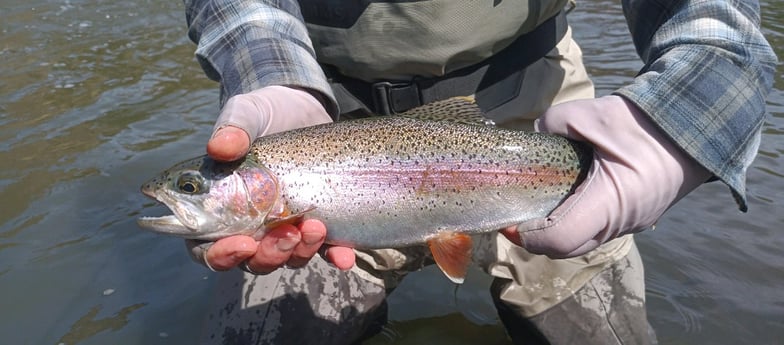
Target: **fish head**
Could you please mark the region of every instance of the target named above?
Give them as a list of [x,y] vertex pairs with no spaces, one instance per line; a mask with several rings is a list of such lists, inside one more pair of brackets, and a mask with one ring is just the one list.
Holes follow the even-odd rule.
[[192,239],[214,240],[233,235],[256,235],[264,230],[265,218],[278,203],[279,191],[277,179],[267,168],[251,160],[243,160],[235,162],[218,162],[206,156],[202,156],[178,163],[143,184],[141,188],[142,193],[162,203],[172,211],[173,215],[158,217],[142,217],[137,221],[140,226],[156,232]]

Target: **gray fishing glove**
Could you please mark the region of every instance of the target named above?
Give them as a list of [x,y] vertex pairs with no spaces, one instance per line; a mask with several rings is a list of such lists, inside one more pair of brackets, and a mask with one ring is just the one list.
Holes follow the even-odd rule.
[[212,136],[207,146],[207,152],[214,159],[224,161],[232,161],[240,158],[247,154],[250,143],[258,137],[270,134],[313,125],[331,122],[332,120],[322,105],[313,94],[303,90],[284,86],[269,86],[248,93],[231,97],[224,106],[216,122]]
[[[684,152],[638,108],[630,102],[620,96],[606,96],[596,99],[572,101],[551,107],[536,122],[537,131],[553,133],[591,144],[595,148],[592,166],[586,178],[572,195],[568,198],[547,217],[528,221],[516,227],[521,245],[531,252],[558,258],[579,256],[616,237],[651,228],[667,209],[710,177],[711,173]],[[515,242],[508,229],[505,234]]]

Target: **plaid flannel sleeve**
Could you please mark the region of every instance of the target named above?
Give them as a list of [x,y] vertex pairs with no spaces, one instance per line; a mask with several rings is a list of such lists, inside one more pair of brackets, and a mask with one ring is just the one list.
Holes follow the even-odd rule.
[[762,125],[766,114],[765,99],[772,86],[777,61],[775,54],[760,30],[760,8],[757,0],[623,0],[624,10],[637,51],[646,64],[632,83],[615,92],[641,107],[682,149],[729,186],[742,212],[747,209],[745,190],[746,171],[756,155],[760,139]]
[[208,77],[221,83],[221,106],[232,96],[252,91],[265,86],[276,85],[296,86],[320,93],[319,97],[328,112],[333,116],[337,114],[337,103],[324,74],[317,61],[298,3],[293,0],[271,0],[259,1],[237,0],[185,0],[189,38],[198,45],[196,52],[197,59]]

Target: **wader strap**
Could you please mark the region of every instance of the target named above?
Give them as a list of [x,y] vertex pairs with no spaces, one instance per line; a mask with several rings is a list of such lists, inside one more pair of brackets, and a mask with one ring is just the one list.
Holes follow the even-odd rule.
[[387,115],[400,113],[415,107],[456,96],[472,95],[506,78],[511,74],[524,69],[550,52],[565,35],[567,28],[565,12],[561,11],[530,32],[522,35],[501,51],[480,63],[448,73],[441,77],[429,78],[415,78],[409,81],[381,81],[372,83],[338,74],[333,66],[323,66],[335,92],[342,113],[363,109],[378,115]]

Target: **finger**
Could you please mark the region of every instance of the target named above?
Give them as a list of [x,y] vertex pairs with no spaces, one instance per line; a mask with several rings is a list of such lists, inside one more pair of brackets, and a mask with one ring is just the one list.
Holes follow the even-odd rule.
[[318,251],[324,242],[326,235],[326,227],[322,222],[314,219],[309,219],[302,222],[299,226],[301,237],[301,241],[294,249],[290,258],[287,263],[288,266],[295,268],[304,266]]
[[600,237],[586,239],[586,240],[581,239],[582,234],[575,235],[573,228],[556,227],[542,231],[535,231],[523,233],[522,240],[526,249],[530,252],[536,254],[545,255],[553,259],[559,259],[570,258],[582,255],[596,248],[602,243],[607,241],[603,239],[595,239]]
[[207,144],[207,152],[209,156],[218,161],[234,161],[246,155],[249,150],[250,144],[250,137],[245,131],[237,127],[231,126],[227,126],[217,130]]
[[301,237],[299,230],[294,226],[289,224],[285,224],[270,230],[262,239],[259,243],[258,251],[247,261],[248,268],[254,272],[262,274],[271,272],[285,264],[290,258],[295,247],[300,243]]
[[612,186],[613,182],[603,171],[604,161],[595,160],[586,178],[567,199],[546,217],[542,219],[537,219],[519,225],[517,229],[521,240],[521,245],[531,253],[547,255],[552,258],[565,258],[580,255],[594,248],[596,243],[605,243],[608,239],[608,229],[612,227],[611,220],[615,219],[614,214],[620,208],[616,193],[608,193]]
[[345,271],[350,270],[354,265],[356,260],[356,256],[352,248],[345,247],[334,246],[326,249],[325,255],[328,261],[335,265],[339,269]]
[[499,231],[508,239],[513,243],[519,246],[523,246],[522,245],[520,234],[517,229],[517,226],[511,226],[501,230]]
[[257,250],[257,243],[252,237],[238,235],[229,237],[216,241],[207,251],[205,258],[206,263],[212,268],[217,271],[224,271],[235,267],[255,254]]
[[582,122],[592,120],[592,118],[587,116],[572,116],[575,114],[584,114],[591,107],[595,106],[595,100],[578,100],[567,102],[551,107],[534,122],[534,129],[538,132],[544,132],[563,136],[580,141],[586,141],[580,130],[582,126]]

